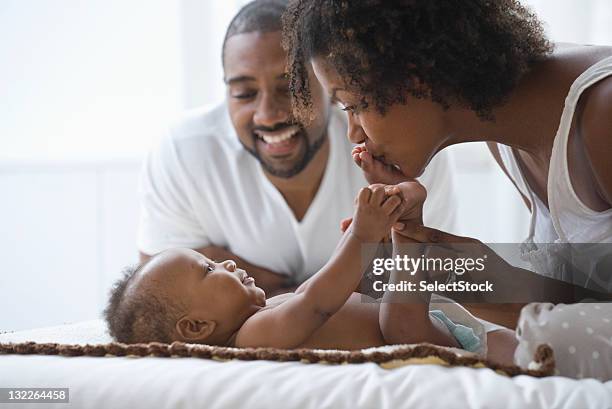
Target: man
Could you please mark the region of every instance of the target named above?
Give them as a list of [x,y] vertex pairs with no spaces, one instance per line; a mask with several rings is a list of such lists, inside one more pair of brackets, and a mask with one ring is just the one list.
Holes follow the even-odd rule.
[[[165,249],[173,247],[190,247],[216,260],[234,259],[270,295],[300,283],[320,269],[328,260],[340,238],[340,220],[352,214],[353,201],[360,188],[368,184],[361,171],[351,160],[351,143],[347,140],[345,115],[329,103],[329,98],[312,76],[312,91],[316,114],[308,125],[293,122],[285,72],[286,54],[281,46],[281,16],[287,3],[279,0],[257,0],[245,6],[230,23],[223,45],[223,63],[228,96],[224,103],[210,111],[196,110],[188,113],[171,128],[168,136],[146,161],[141,178],[142,212],[138,243],[142,261]],[[427,225],[446,230],[453,230],[454,211],[449,196],[452,189],[446,156],[438,155],[420,180],[427,188],[429,193],[424,215]]]

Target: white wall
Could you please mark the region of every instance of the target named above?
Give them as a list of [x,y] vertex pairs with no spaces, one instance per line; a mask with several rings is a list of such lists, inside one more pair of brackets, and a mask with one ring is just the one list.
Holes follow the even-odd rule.
[[58,162],[4,163],[0,168],[0,190],[2,197],[0,204],[0,255],[2,269],[0,276],[0,330],[12,330],[96,318],[103,308],[108,290],[124,265],[136,261],[135,242],[138,212],[137,179],[140,165],[138,161],[114,161],[104,162]]
[[176,2],[165,0],[96,0],[80,1],[58,0],[1,0],[0,5],[0,124],[0,158],[100,158],[138,155],[155,141],[165,123],[182,109],[182,65],[180,49],[180,15]]
[[223,91],[220,51],[225,27],[243,0],[89,0],[82,2],[67,0],[0,0],[0,9],[0,203],[0,259],[3,263],[0,279],[0,330],[19,329],[98,317],[105,304],[109,288],[125,265],[137,261],[135,242],[138,217],[137,180],[142,157],[160,138],[168,122],[184,109],[221,100]]

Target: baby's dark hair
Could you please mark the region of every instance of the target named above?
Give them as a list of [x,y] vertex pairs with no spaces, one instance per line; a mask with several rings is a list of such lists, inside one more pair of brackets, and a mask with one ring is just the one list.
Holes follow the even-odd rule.
[[173,341],[172,336],[174,326],[181,313],[184,309],[175,301],[143,289],[130,292],[130,296],[126,298],[126,291],[136,276],[145,266],[148,262],[124,268],[122,278],[115,282],[110,292],[109,302],[103,314],[106,321],[110,335],[119,342],[130,343],[164,342],[169,343]]
[[535,61],[541,60],[552,51],[552,44],[545,38],[542,26],[535,14],[515,0],[292,0],[283,18],[283,47],[289,52],[287,65],[294,112],[299,119],[307,121],[312,111],[312,106],[307,67],[313,57],[320,57],[339,74],[348,88],[363,97],[362,108],[367,108],[368,104],[382,115],[393,103],[405,104],[409,95],[419,98],[428,98],[440,104],[446,109],[452,104],[468,107],[482,118],[492,119],[491,109],[505,102],[509,94]]
[[286,11],[288,0],[254,0],[241,8],[231,21],[228,27],[223,41],[222,50],[222,63],[225,64],[225,45],[228,39],[236,35],[241,34],[255,32],[265,33],[270,32],[281,31],[282,27],[282,14]]

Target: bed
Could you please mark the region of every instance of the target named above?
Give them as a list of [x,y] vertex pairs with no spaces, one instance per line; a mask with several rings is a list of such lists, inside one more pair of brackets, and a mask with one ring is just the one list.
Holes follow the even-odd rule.
[[[250,361],[232,360],[223,362],[211,359],[146,357],[75,357],[7,354],[0,356],[0,387],[70,388],[70,403],[44,404],[0,404],[2,408],[50,407],[67,408],[160,408],[205,408],[209,409],[260,408],[334,408],[502,408],[612,408],[612,381],[602,382],[592,379],[576,380],[554,376],[539,378],[523,375],[507,377],[487,368],[446,367],[438,365],[411,365],[393,369],[385,369],[374,363],[332,365],[295,362]],[[0,343],[16,343],[28,341],[68,344],[103,344],[111,341],[101,320],[95,320],[33,330],[0,334]]]

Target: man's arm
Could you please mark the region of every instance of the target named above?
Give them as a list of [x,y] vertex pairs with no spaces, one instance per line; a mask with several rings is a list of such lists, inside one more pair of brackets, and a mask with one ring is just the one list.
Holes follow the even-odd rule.
[[[263,289],[268,297],[291,291],[294,289],[289,277],[272,271],[248,262],[220,246],[210,246],[196,249],[194,249],[209,258],[216,261],[233,260],[238,267],[248,272],[249,276],[254,278],[257,286]],[[146,262],[151,256],[140,252],[140,262]]]

